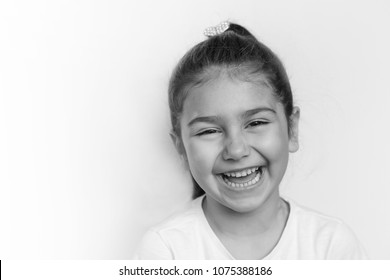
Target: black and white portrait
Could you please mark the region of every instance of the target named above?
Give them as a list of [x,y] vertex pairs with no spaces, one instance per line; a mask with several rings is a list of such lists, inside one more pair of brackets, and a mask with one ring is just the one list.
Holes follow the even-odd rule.
[[[233,259],[265,258],[279,244],[295,204],[341,222],[351,235],[337,235],[355,237],[360,249],[344,258],[390,259],[390,203],[390,178],[388,174],[390,153],[390,134],[389,117],[390,91],[387,84],[390,61],[389,17],[390,5],[384,1],[238,1],[124,1],[2,1],[0,8],[0,259],[132,259],[135,253],[141,258],[170,257],[161,242],[152,236],[152,248],[161,248],[149,254],[138,248],[150,230],[178,213],[183,213],[194,200],[194,182],[206,193],[202,208],[212,236]],[[266,68],[273,56],[263,52],[255,59],[252,52],[243,60],[211,62],[199,70],[180,72],[177,66],[185,55],[198,44],[218,38],[231,51],[235,43],[255,47],[257,41],[271,51],[279,61]],[[245,230],[254,225],[247,213],[261,208],[264,227],[273,228],[264,236],[265,243],[253,245],[259,248],[258,254],[243,250],[245,241],[227,234],[229,211],[231,222],[241,215],[246,217]],[[280,86],[282,80],[289,83],[293,104],[284,96],[286,85]],[[205,47],[192,53],[204,54],[212,51]],[[181,96],[169,98],[169,91],[180,92]],[[251,64],[252,59],[258,63],[261,56],[263,68]],[[185,62],[200,60],[198,54]],[[245,39],[247,30],[254,39]]]

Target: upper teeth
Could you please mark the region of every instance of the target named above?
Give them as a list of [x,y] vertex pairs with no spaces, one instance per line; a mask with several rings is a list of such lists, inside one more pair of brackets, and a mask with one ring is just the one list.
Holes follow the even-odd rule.
[[256,167],[254,168],[246,169],[239,172],[230,172],[222,173],[226,176],[231,177],[241,177],[246,176],[256,171],[260,167]]

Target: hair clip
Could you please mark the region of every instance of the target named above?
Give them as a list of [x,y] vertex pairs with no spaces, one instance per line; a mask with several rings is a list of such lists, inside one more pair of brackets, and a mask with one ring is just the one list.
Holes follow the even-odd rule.
[[210,37],[218,35],[224,32],[229,28],[230,24],[229,22],[225,21],[215,26],[209,27],[204,30],[204,35],[208,37]]

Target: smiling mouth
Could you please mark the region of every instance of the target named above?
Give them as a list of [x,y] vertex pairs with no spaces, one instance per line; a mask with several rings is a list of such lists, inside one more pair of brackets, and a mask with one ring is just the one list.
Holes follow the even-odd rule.
[[241,190],[250,188],[260,181],[261,178],[264,173],[264,168],[263,166],[259,166],[257,167],[251,168],[243,170],[239,172],[230,172],[222,173],[221,176],[223,181],[232,189],[237,190]]

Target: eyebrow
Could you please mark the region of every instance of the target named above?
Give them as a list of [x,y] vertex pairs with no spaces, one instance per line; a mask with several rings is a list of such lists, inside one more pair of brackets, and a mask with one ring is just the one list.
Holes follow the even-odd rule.
[[[221,118],[217,116],[201,116],[193,119],[187,124],[187,126],[191,126],[199,122],[214,123],[218,122]],[[252,116],[258,113],[263,112],[270,112],[276,114],[276,111],[268,107],[260,107],[258,108],[257,108],[246,111],[245,112],[242,116],[244,119]]]
[[245,112],[243,115],[244,118],[247,118],[261,112],[270,112],[274,114],[276,114],[276,111],[274,109],[267,107],[260,107],[258,108],[252,109]]
[[217,121],[221,119],[220,118],[216,116],[200,116],[202,117],[197,117],[191,120],[187,125],[187,126],[191,126],[195,124],[195,123],[202,122],[210,123],[214,123],[219,122]]

